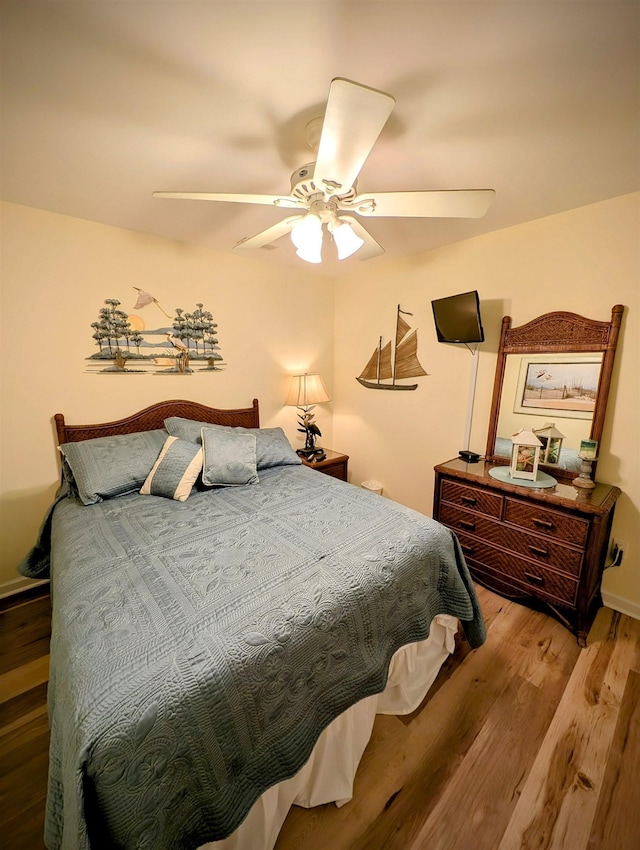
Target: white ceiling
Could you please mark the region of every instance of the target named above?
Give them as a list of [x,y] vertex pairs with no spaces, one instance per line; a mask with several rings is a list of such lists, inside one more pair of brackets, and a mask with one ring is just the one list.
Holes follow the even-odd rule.
[[[172,190],[287,194],[291,172],[313,159],[303,130],[310,118],[323,114],[331,78],[341,76],[393,94],[397,105],[359,176],[359,192],[492,187],[497,194],[487,216],[479,220],[411,219],[366,219],[366,226],[388,253],[366,262],[376,264],[640,189],[640,3],[611,0],[512,0],[456,2],[318,0],[203,2],[115,0],[2,0],[2,50],[1,193],[4,200],[230,252],[238,241],[278,222],[288,212],[269,207],[151,198],[153,190]],[[268,246],[242,256],[313,269],[295,256],[288,235]],[[334,274],[359,268],[358,254],[344,261],[326,260],[319,271]]]

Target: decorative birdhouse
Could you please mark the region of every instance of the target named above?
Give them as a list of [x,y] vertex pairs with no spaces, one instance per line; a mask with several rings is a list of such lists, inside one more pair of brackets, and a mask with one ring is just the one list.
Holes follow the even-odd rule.
[[534,481],[536,480],[542,442],[530,428],[525,427],[512,436],[512,448],[510,470],[511,477]]
[[557,465],[559,463],[561,447],[564,436],[555,426],[555,423],[545,423],[544,427],[540,429],[534,429],[533,433],[538,437],[542,444],[540,455],[540,463],[551,464]]

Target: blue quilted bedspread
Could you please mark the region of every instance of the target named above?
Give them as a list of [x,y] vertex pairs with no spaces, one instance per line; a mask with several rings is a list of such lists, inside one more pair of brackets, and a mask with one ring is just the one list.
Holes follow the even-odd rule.
[[47,522],[38,545],[20,570],[25,574],[45,576],[51,563],[53,610],[50,687],[51,754],[45,842],[50,849],[129,848],[156,850],[187,850],[231,834],[266,787],[294,774],[305,762],[324,726],[358,700],[384,689],[389,659],[401,645],[426,638],[433,616],[444,612],[460,618],[471,646],[484,642],[484,625],[470,577],[455,536],[438,523],[391,501],[300,465],[260,470],[260,484],[195,493],[184,503],[136,493],[85,507],[72,498],[61,498],[52,513],[50,559]]

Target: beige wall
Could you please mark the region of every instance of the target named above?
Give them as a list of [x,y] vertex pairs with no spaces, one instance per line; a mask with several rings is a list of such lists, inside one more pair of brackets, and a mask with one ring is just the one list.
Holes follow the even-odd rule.
[[[183,396],[218,406],[241,406],[258,396],[264,425],[282,425],[297,446],[294,410],[281,406],[288,387],[287,374],[306,369],[320,370],[333,392],[333,404],[317,408],[324,444],[350,454],[350,479],[357,484],[370,477],[382,480],[387,496],[430,515],[434,464],[455,456],[462,444],[472,360],[467,348],[436,343],[430,300],[474,288],[479,290],[487,339],[480,348],[471,448],[484,452],[501,316],[509,313],[517,326],[547,311],[564,309],[607,320],[614,303],[626,305],[599,465],[599,478],[621,487],[613,534],[625,547],[623,566],[606,572],[603,587],[609,603],[640,617],[639,350],[639,195],[630,195],[469,240],[401,262],[375,261],[334,282],[328,280],[306,277],[303,265],[295,271],[9,204],[3,204],[0,447],[2,539],[0,581],[14,577],[16,564],[31,544],[42,515],[54,493],[58,472],[51,416],[61,410],[71,422],[99,421],[127,414],[160,399]],[[91,324],[105,297],[132,298],[134,285],[148,290],[171,308],[203,301],[219,324],[220,345],[228,367],[216,375],[166,378],[180,382],[162,389],[160,377],[113,378],[83,373]],[[367,390],[355,382],[382,333],[387,340],[394,331],[396,304],[415,315],[408,320],[419,333],[419,358],[428,373],[415,392],[386,393]],[[297,310],[302,295],[311,309]]]
[[[640,380],[638,341],[640,337],[640,307],[639,195],[629,195],[462,242],[398,263],[378,263],[337,282],[335,312],[334,447],[349,453],[351,477],[356,484],[371,477],[383,482],[385,495],[429,515],[433,496],[433,466],[455,456],[462,446],[472,360],[466,347],[440,344],[436,340],[430,300],[473,289],[479,290],[486,340],[480,347],[471,449],[484,453],[488,421],[501,317],[509,314],[517,326],[551,310],[566,310],[607,321],[614,303],[626,306],[598,469],[598,478],[621,488],[613,532],[626,549],[622,567],[606,571],[603,586],[611,604],[621,597],[619,604],[640,618],[640,480],[639,476]],[[387,340],[394,333],[396,304],[413,313],[412,326],[419,329],[419,359],[430,376],[421,378],[416,392],[389,393],[364,389],[355,380],[370,356],[380,334]]]
[[[58,471],[52,415],[62,411],[70,423],[100,422],[127,415],[164,398],[187,398],[220,407],[247,406],[255,396],[260,400],[262,425],[283,427],[295,446],[302,444],[296,429],[295,409],[283,407],[289,385],[288,374],[300,371],[320,371],[331,390],[333,305],[330,282],[305,281],[304,270],[288,271],[247,258],[223,256],[187,245],[15,205],[2,204],[2,218],[0,471],[0,510],[2,535],[0,581],[14,579],[16,566],[32,544],[42,516],[55,493]],[[85,374],[85,357],[94,350],[91,325],[106,297],[116,297],[130,314],[136,298],[135,285],[152,293],[170,314],[177,305],[189,311],[201,300],[218,323],[218,339],[227,368],[219,373],[182,376],[137,375],[133,376]],[[317,408],[317,420],[324,437],[331,444],[331,404]],[[152,328],[153,305],[138,311]],[[303,297],[307,310],[297,309]]]

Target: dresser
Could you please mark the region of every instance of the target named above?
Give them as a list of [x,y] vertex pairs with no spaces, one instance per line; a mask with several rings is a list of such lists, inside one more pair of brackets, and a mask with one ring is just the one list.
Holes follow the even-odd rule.
[[551,489],[535,489],[498,481],[487,474],[492,464],[481,462],[471,464],[457,458],[435,467],[434,518],[456,532],[473,578],[488,588],[511,599],[540,606],[558,617],[576,636],[582,647],[601,602],[600,588],[616,501],[621,491],[616,487],[599,483],[591,490],[581,490],[565,483],[559,483]]
[[309,461],[304,458],[301,458],[304,465],[310,467],[330,476],[344,481],[348,481],[348,462],[349,458],[347,455],[336,452],[329,449],[325,449],[326,458],[318,461]]

